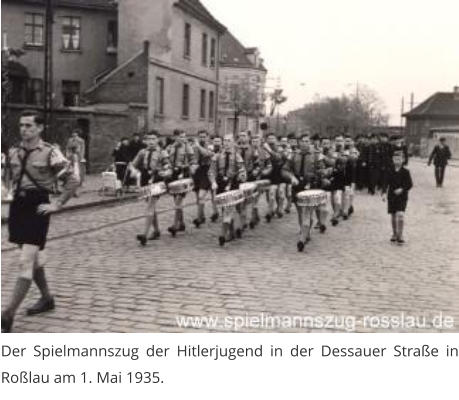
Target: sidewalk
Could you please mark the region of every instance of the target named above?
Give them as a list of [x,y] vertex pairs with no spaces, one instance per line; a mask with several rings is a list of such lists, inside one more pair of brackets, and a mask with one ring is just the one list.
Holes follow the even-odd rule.
[[[120,203],[137,199],[138,195],[134,193],[125,193],[120,197],[116,197],[114,193],[107,193],[104,195],[99,191],[102,187],[102,179],[101,174],[97,174],[93,175],[88,175],[82,188],[78,189],[78,196],[70,200],[59,213],[97,206]],[[2,218],[1,220],[2,224],[7,222],[9,207],[7,203],[2,203]],[[53,198],[57,196],[52,196]]]

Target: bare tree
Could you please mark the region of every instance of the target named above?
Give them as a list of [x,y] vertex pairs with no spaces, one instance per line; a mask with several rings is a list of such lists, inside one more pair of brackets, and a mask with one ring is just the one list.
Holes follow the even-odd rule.
[[363,133],[374,126],[386,126],[388,122],[388,115],[384,113],[385,108],[384,104],[375,91],[365,86],[360,86],[358,91],[354,94],[337,97],[316,98],[313,102],[306,105],[301,109],[296,111],[302,122],[303,126],[322,134],[348,133],[355,134]]

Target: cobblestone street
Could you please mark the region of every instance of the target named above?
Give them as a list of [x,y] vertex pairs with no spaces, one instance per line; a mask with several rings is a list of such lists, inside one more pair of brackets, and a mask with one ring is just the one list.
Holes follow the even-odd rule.
[[[54,216],[47,248],[48,257],[47,272],[57,304],[56,310],[45,315],[30,317],[24,316],[25,308],[36,300],[38,292],[35,286],[17,314],[14,332],[165,332],[196,331],[196,327],[179,327],[176,318],[180,316],[239,316],[265,314],[284,316],[350,315],[359,318],[368,315],[409,315],[430,317],[440,313],[454,317],[456,322],[455,332],[459,331],[459,250],[456,242],[459,237],[459,168],[448,168],[445,189],[435,189],[433,170],[414,160],[410,166],[415,186],[412,192],[407,212],[406,235],[407,244],[402,247],[389,244],[391,231],[385,203],[378,197],[360,193],[355,200],[356,212],[349,221],[340,223],[336,228],[330,227],[324,236],[315,233],[304,254],[296,252],[297,224],[295,212],[269,224],[263,222],[256,230],[246,232],[244,238],[220,248],[217,242],[219,224],[209,224],[196,230],[191,223],[196,210],[194,206],[186,208],[187,232],[174,239],[167,234],[167,227],[171,223],[172,213],[165,210],[160,216],[162,239],[143,248],[136,245],[135,236],[142,228],[143,203],[137,202],[109,207],[92,208]],[[2,226],[2,304],[9,299],[18,270],[18,254],[7,241],[6,229]],[[221,331],[225,328],[204,326],[202,331]],[[162,210],[171,206],[171,199],[162,199]],[[437,331],[433,326],[413,331]],[[368,331],[372,329],[357,326],[356,331]],[[307,330],[286,328],[278,330],[287,331]],[[257,331],[248,327],[242,331]]]

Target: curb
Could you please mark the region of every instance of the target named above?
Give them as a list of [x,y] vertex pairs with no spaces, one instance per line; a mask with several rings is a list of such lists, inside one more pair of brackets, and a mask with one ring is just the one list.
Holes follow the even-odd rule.
[[[77,211],[82,209],[96,207],[104,205],[123,204],[138,199],[138,195],[127,195],[127,196],[116,198],[118,197],[107,199],[97,200],[79,204],[73,205],[64,206],[64,208],[53,214],[56,215],[72,211]],[[2,226],[8,222],[8,218],[3,218],[2,216],[1,222]],[[86,192],[89,193],[91,192]]]

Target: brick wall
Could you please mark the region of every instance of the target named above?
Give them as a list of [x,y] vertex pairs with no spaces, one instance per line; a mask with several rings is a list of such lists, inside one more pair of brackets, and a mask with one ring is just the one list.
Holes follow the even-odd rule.
[[140,54],[127,64],[119,67],[104,79],[100,83],[98,86],[85,94],[85,98],[91,103],[120,103],[124,104],[131,103],[147,103],[148,79],[148,72],[147,63],[148,61],[147,52]]

